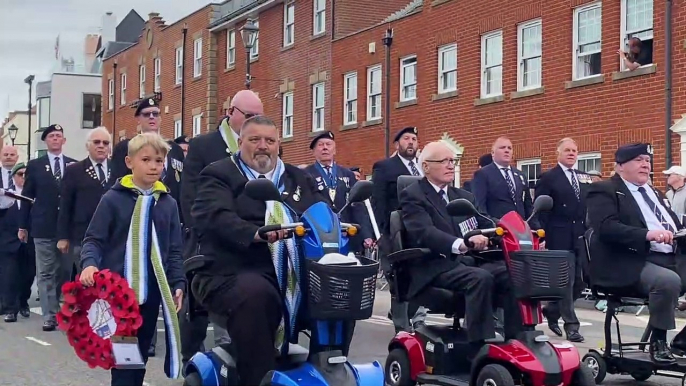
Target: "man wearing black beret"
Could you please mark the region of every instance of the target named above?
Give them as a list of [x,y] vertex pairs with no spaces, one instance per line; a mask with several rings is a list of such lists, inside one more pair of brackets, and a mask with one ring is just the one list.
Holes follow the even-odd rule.
[[182,135],[178,137],[173,141],[173,142],[179,145],[183,151],[184,157],[187,155],[189,144],[189,142],[186,135]]
[[[357,181],[354,173],[349,169],[342,167],[333,161],[336,153],[336,149],[333,132],[325,131],[312,139],[310,146],[316,161],[304,169],[314,177],[318,190],[326,193],[325,196],[329,197],[335,211],[343,207],[346,203],[350,190]],[[361,224],[360,235],[351,239],[352,251],[361,252],[363,247],[371,247],[374,243],[371,224],[364,204],[353,204],[342,213],[342,221]]]
[[[667,365],[674,363],[675,359],[666,343],[667,331],[675,328],[675,307],[686,280],[682,239],[675,242],[674,235],[683,228],[665,196],[650,185],[651,159],[651,146],[645,142],[621,146],[615,153],[615,175],[609,179],[590,184],[587,196],[588,222],[593,231],[591,242],[590,280],[593,286],[604,288],[618,296],[643,296],[649,299],[649,324],[653,329],[650,340],[650,357],[656,364]],[[683,329],[673,340],[671,346],[672,351],[683,353],[686,349],[686,334]]]
[[39,292],[43,319],[43,331],[54,331],[57,325],[55,317],[59,309],[59,294],[63,283],[69,281],[73,263],[68,255],[61,253],[57,247],[57,225],[60,197],[60,188],[66,167],[77,161],[62,154],[62,147],[66,141],[63,128],[56,123],[44,129],[40,139],[45,142],[48,151],[44,156],[28,161],[25,176],[25,182],[22,195],[35,199],[34,205],[22,205],[20,209],[18,237],[22,242],[27,242],[29,237],[27,229],[31,230],[36,253],[37,284]]

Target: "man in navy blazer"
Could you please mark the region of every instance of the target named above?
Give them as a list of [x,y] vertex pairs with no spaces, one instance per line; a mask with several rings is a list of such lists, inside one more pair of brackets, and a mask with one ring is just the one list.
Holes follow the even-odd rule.
[[[500,218],[511,211],[516,211],[522,218],[526,219],[532,214],[533,204],[526,179],[521,171],[510,165],[512,160],[513,146],[510,140],[505,137],[500,137],[494,143],[492,149],[493,163],[477,170],[471,184],[471,188],[476,200],[477,207],[492,217]],[[538,221],[534,218],[528,222],[532,229],[538,229]]]

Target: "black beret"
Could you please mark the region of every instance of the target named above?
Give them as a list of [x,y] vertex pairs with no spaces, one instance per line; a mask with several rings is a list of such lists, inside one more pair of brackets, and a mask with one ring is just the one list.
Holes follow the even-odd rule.
[[45,142],[45,139],[50,133],[58,131],[63,133],[63,129],[60,125],[56,124],[54,124],[49,126],[42,132],[41,136],[41,140]]
[[157,102],[152,98],[150,98],[139,101],[135,114],[136,117],[140,115],[142,110],[146,108],[153,107],[159,107]]
[[321,139],[329,139],[334,140],[334,135],[333,133],[329,131],[325,131],[318,135],[313,138],[310,144],[310,149],[312,149],[316,146],[317,142]]
[[484,167],[492,163],[493,163],[492,155],[490,154],[484,154],[479,158],[478,163],[480,167]]
[[652,153],[650,144],[646,143],[634,143],[622,146],[617,149],[615,153],[615,161],[619,164],[625,163],[632,160],[637,157],[643,155],[651,155]]
[[179,144],[187,144],[189,143],[186,135],[182,135],[173,140],[174,143]]
[[407,133],[412,133],[410,134],[418,135],[418,131],[416,127],[405,127],[397,133],[394,139],[394,143],[395,142],[399,141],[402,136]]

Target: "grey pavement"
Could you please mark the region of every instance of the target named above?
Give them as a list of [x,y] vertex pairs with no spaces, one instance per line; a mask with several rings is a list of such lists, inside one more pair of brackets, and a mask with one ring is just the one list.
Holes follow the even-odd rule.
[[[8,324],[0,322],[0,385],[5,386],[33,385],[40,384],[59,386],[86,386],[109,385],[109,373],[99,369],[90,369],[77,358],[62,332],[42,333],[40,317],[33,313],[29,320],[21,318],[18,323]],[[373,318],[358,323],[351,349],[350,360],[356,364],[376,360],[383,364],[387,353],[387,345],[394,333],[393,325],[386,317],[390,302],[390,295],[385,291],[378,291]],[[590,348],[602,345],[602,322],[605,316],[602,312],[585,309],[578,309],[579,318],[582,322],[581,332],[586,337],[586,341],[578,346],[583,354]],[[164,340],[159,338],[158,356],[150,360],[146,382],[151,386],[181,386],[183,381],[166,379],[162,369],[163,365]],[[623,335],[628,340],[639,340],[648,317],[630,314],[620,314]],[[662,386],[681,385],[681,380],[662,377],[652,377],[649,382],[640,383],[628,376],[608,376],[603,385],[629,385]],[[430,323],[448,324],[452,322],[439,316],[432,315],[428,318]],[[544,326],[539,326],[541,330],[552,337],[552,333]],[[686,325],[686,320],[678,320],[678,329]],[[212,336],[211,330],[206,344],[211,346]],[[161,332],[164,327],[162,320],[157,327]],[[39,314],[39,307],[31,310]]]

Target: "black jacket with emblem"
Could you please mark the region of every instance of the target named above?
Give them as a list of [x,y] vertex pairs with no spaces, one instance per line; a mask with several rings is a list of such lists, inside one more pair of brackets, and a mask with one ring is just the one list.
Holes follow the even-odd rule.
[[[449,215],[446,208],[447,204],[428,180],[424,178],[404,189],[400,195],[400,208],[402,212],[402,220],[406,230],[407,242],[409,247],[424,248],[430,249],[432,253],[426,260],[414,263],[411,269],[412,277],[408,292],[410,298],[417,294],[440,274],[450,270],[459,265],[460,256],[452,256],[452,246],[457,239],[470,230],[492,228],[493,224],[485,219],[473,216],[460,216],[454,217]],[[448,187],[448,200],[466,199],[475,205],[474,195],[462,189]]]
[[107,177],[105,184],[100,182],[98,173],[89,157],[66,167],[64,178],[61,184],[60,207],[58,218],[57,239],[61,240],[65,239],[76,245],[80,245],[93,215],[103,194],[112,186],[114,181],[110,178],[111,170],[111,162],[106,162],[107,168],[104,172]]
[[[619,288],[634,286],[638,281],[650,250],[650,244],[646,239],[648,228],[638,204],[622,179],[619,175],[614,175],[611,179],[590,184],[587,196],[587,202],[589,225],[593,230],[591,241],[591,260],[590,267],[591,285]],[[666,198],[659,190],[653,189],[659,200],[657,204],[666,208],[678,229],[684,229],[672,210],[664,205]],[[683,249],[683,242],[679,242],[679,249]],[[679,263],[684,258],[676,258]],[[684,269],[678,265],[676,269]]]
[[[31,229],[34,238],[42,238],[51,239],[56,237],[57,233],[57,227],[60,199],[60,185],[62,181],[58,181],[54,175],[48,156],[47,155],[28,161],[25,177],[25,183],[22,192],[24,196],[35,199],[34,205],[22,205],[20,210],[19,225],[19,229]],[[63,155],[63,161],[66,169],[68,166],[77,161],[69,157]]]

